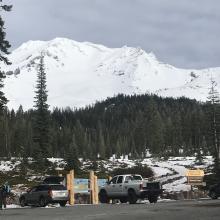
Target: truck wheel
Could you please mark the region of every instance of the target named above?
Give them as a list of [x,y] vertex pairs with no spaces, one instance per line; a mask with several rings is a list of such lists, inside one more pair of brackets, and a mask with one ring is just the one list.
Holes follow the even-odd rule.
[[127,203],[128,199],[127,201],[127,198],[121,198],[120,201],[122,203]]
[[217,195],[213,190],[210,194],[211,199],[217,199],[219,197]]
[[149,196],[148,199],[150,203],[157,203],[158,197],[156,196]]
[[135,204],[137,201],[137,196],[134,190],[129,190],[128,193],[128,198],[129,204]]
[[26,202],[24,197],[23,196],[20,200],[20,203],[21,207],[27,206]]
[[101,192],[100,190],[99,197],[99,201],[102,203],[109,203],[109,199],[107,195],[106,191],[102,190]]

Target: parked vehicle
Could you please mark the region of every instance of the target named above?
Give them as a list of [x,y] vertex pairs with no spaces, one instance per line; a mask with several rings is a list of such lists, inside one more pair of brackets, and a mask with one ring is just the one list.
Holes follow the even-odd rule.
[[216,183],[218,184],[212,185],[209,189],[209,194],[208,192],[209,197],[211,197],[213,199],[218,199],[219,196],[220,198],[220,183]]
[[37,186],[36,186],[29,190],[25,193],[21,194],[19,201],[20,201],[20,205],[23,207],[28,205],[45,207],[48,204],[57,203],[61,204],[59,205],[64,207],[69,199],[69,195],[68,191],[65,186],[61,184],[60,185],[58,181],[55,180],[59,180],[62,178],[58,177],[58,178],[53,177],[51,178],[46,178],[43,183]]
[[119,199],[121,203],[125,203],[128,202],[131,204],[135,204],[136,203],[138,199],[143,199],[147,198],[148,199],[150,203],[156,203],[158,199],[159,195],[161,195],[163,191],[160,183],[158,182],[151,182],[144,180],[143,179],[141,175],[134,175],[128,174],[130,175],[119,175],[115,176],[100,189],[99,194],[99,199],[101,203],[108,203],[110,199]]
[[64,177],[62,176],[47,176],[49,177],[45,177],[44,181],[43,179],[43,184],[60,184],[64,185]]

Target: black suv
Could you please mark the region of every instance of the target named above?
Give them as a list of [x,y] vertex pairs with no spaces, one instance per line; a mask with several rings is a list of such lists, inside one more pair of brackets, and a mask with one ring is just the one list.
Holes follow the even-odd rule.
[[213,199],[218,199],[219,196],[220,198],[220,183],[219,183],[217,184],[216,184],[210,187],[208,195]]
[[35,205],[39,206],[44,207],[48,204],[53,203],[59,203],[61,207],[62,206],[65,206],[67,202],[69,199],[69,195],[68,191],[64,185],[58,183],[60,182],[55,180],[59,179],[55,177],[49,177],[51,178],[46,178],[43,183],[39,185],[32,188],[25,193],[21,194],[19,201],[20,201],[20,205],[23,207],[29,205]]

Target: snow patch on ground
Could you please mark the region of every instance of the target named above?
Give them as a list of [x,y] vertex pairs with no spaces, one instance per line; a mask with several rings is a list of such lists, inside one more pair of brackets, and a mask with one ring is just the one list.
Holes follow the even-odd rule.
[[[127,167],[132,167],[140,163],[148,166],[153,169],[154,174],[154,178],[159,181],[163,184],[163,188],[168,192],[175,191],[175,192],[180,191],[187,191],[191,189],[187,184],[187,180],[185,176],[187,169],[191,168],[192,169],[204,169],[206,174],[206,169],[213,164],[213,159],[210,155],[203,158],[203,165],[197,165],[195,157],[171,157],[167,160],[160,158],[148,158],[136,160],[131,160],[126,157],[122,157],[118,159],[114,157],[110,158],[109,160],[105,160],[101,161],[104,168],[110,171],[116,168]],[[20,159],[13,158],[12,162],[4,160],[0,161],[0,170],[3,172],[7,172],[13,170],[20,163]],[[64,162],[62,158],[49,158],[50,161],[56,164],[57,167],[62,167]],[[91,166],[91,161],[83,161],[83,168],[85,169]],[[27,178],[31,179],[29,180],[34,180],[35,178],[39,178],[39,176],[32,176]]]
[[5,172],[13,170],[16,166],[20,164],[20,161],[13,161],[9,160],[11,161],[0,161],[0,171]]
[[[151,167],[155,175],[155,180],[156,180],[160,181],[163,185],[163,189],[168,192],[189,191],[190,187],[187,183],[187,178],[185,177],[187,169],[191,168],[192,169],[202,169],[206,170],[209,166],[213,164],[213,158],[210,156],[206,156],[203,160],[203,164],[201,165],[197,165],[197,162],[195,157],[171,157],[167,160],[163,160],[159,158],[146,158],[140,161],[141,160],[134,160],[124,159],[120,158],[120,159],[111,158],[110,161],[112,163],[114,163],[114,167],[120,167],[120,164],[127,164],[128,168],[133,166],[138,162],[139,162],[144,165]],[[106,168],[107,168],[111,167],[109,162],[107,164]]]

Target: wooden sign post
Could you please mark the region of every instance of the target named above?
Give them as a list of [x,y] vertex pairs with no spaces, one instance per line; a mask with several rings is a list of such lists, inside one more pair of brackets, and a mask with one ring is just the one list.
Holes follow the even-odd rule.
[[72,169],[66,176],[67,189],[69,193],[69,203],[70,205],[74,205],[75,201],[74,200],[74,172]]
[[204,171],[200,169],[191,169],[193,170],[188,169],[186,173],[187,180],[187,184],[191,186],[191,195],[189,190],[187,193],[187,199],[191,199],[193,190],[193,186],[196,186],[205,185],[205,182],[203,182],[204,176]]
[[98,180],[96,175],[94,175],[94,171],[90,171],[89,187],[90,191],[90,203],[93,204],[98,204],[98,183],[97,179]]
[[74,205],[75,201],[74,194],[74,170],[71,170],[70,173],[71,182],[70,187],[70,205]]
[[98,199],[98,180],[96,175],[94,175],[94,204],[98,204],[99,200]]
[[94,204],[94,171],[90,171],[90,177],[89,181],[90,181],[89,187],[90,191],[90,203],[93,204]]

